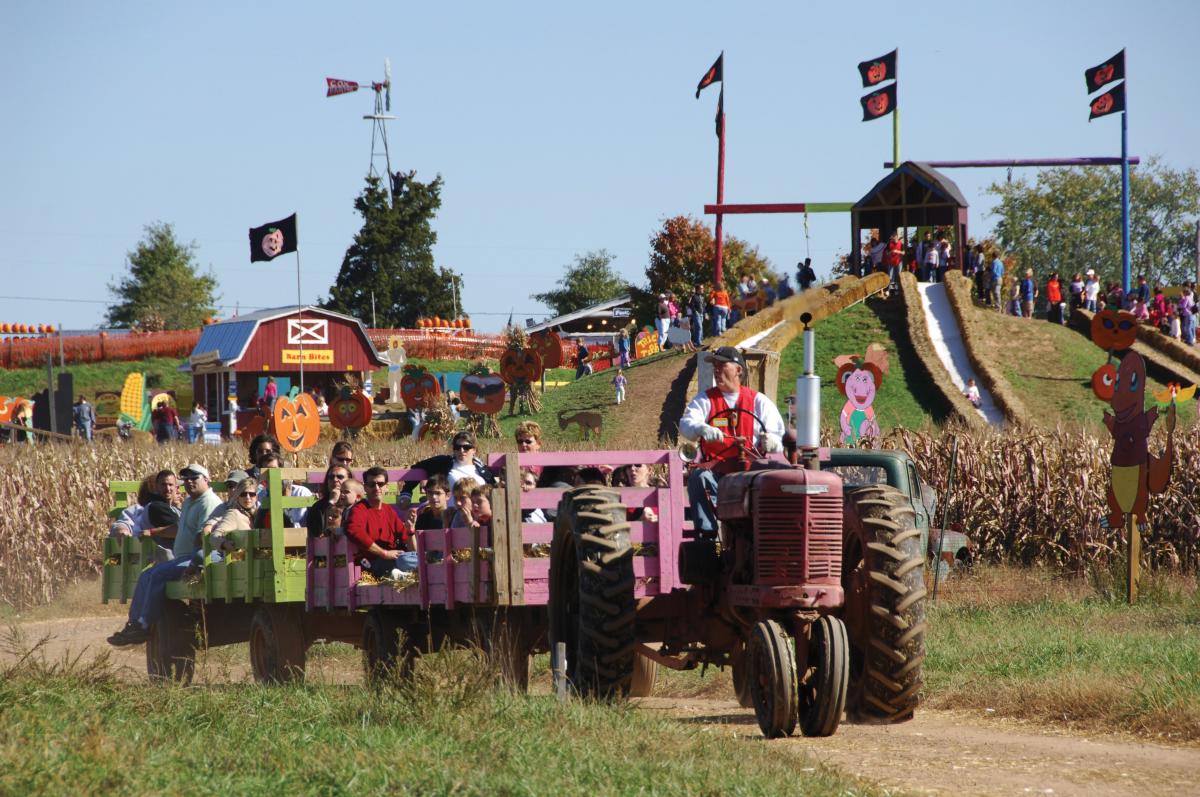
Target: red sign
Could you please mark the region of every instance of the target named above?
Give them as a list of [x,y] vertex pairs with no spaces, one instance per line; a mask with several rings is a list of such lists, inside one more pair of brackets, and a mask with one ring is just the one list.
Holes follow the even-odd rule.
[[344,80],[333,78],[326,78],[327,84],[327,97],[358,91],[359,85],[357,82]]

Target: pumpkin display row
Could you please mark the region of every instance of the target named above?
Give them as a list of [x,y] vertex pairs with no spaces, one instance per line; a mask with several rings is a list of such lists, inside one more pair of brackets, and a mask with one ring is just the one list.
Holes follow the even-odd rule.
[[472,328],[470,319],[466,317],[462,317],[455,319],[446,319],[439,317],[417,319],[416,325],[418,329],[436,329],[440,328],[459,329],[468,329]]
[[52,334],[56,332],[56,327],[51,324],[16,324],[15,323],[0,323],[0,334]]

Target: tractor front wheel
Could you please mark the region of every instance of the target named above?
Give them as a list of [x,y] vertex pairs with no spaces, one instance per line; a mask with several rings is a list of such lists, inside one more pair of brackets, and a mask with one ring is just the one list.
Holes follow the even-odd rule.
[[762,733],[768,738],[788,737],[793,733],[798,719],[797,677],[793,643],[779,623],[773,620],[759,621],[751,631],[748,653],[749,676],[756,717]]
[[837,617],[823,616],[811,625],[808,647],[808,671],[803,675],[800,687],[800,724],[803,735],[812,737],[832,735],[839,726],[845,707],[849,682],[849,644],[845,625]]
[[165,600],[161,618],[150,629],[150,636],[146,644],[147,671],[152,681],[161,682],[175,682],[185,686],[190,684],[194,675],[196,650],[198,641],[199,627],[195,616],[186,604],[178,600]]
[[890,723],[911,719],[918,701],[925,650],[924,574],[925,556],[920,544],[920,531],[915,524],[915,513],[907,497],[888,485],[875,485],[850,491],[846,502],[842,584],[845,594],[843,615],[850,643],[850,689],[846,711],[859,720]]

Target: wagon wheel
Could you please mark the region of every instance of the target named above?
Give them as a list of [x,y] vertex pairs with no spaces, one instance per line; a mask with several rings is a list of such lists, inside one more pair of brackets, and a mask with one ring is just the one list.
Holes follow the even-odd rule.
[[559,505],[551,557],[549,613],[551,650],[561,641],[566,649],[566,676],[581,695],[607,699],[625,697],[629,691],[634,669],[635,621],[633,558],[625,507],[620,503],[619,495],[603,488],[588,486],[566,491]]
[[765,620],[755,624],[751,631],[747,655],[749,681],[759,727],[767,738],[789,737],[795,729],[798,716],[796,666],[792,641],[776,620]]
[[368,681],[379,682],[392,677],[403,679],[411,677],[416,651],[410,635],[393,613],[376,608],[370,611],[364,624],[362,641],[364,673]]
[[846,712],[855,717],[880,722],[901,722],[912,718],[922,683],[921,671],[925,655],[924,568],[925,562],[914,512],[907,498],[896,489],[883,484],[855,489],[847,495],[842,582],[846,600],[842,612],[850,644],[850,685]]
[[845,624],[836,617],[822,616],[811,626],[807,660],[810,665],[807,672],[801,676],[799,701],[801,730],[805,736],[830,736],[836,731],[845,708],[849,682],[849,645]]
[[300,611],[277,605],[263,605],[256,609],[251,621],[249,644],[251,664],[255,680],[259,683],[280,683],[303,682],[305,676],[306,658],[306,645]]
[[161,619],[151,626],[146,646],[147,671],[152,681],[172,681],[186,686],[191,683],[194,674],[196,650],[199,632],[199,627],[195,617],[186,604],[178,600],[165,600]]

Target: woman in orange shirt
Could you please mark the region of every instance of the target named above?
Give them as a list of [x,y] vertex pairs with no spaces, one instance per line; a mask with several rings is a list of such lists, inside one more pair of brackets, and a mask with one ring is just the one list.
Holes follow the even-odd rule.
[[731,307],[730,296],[721,285],[716,285],[710,293],[709,302],[712,312],[713,336],[720,336],[726,331],[727,323]]

